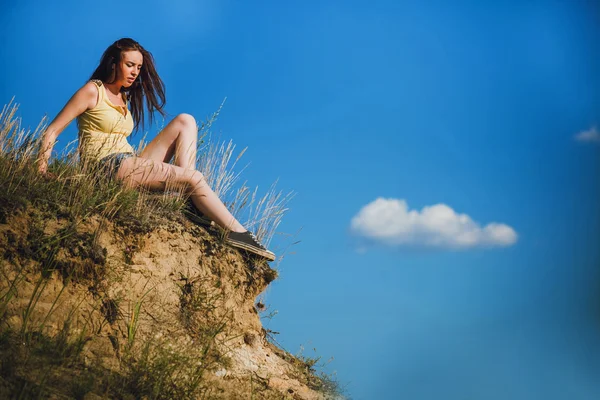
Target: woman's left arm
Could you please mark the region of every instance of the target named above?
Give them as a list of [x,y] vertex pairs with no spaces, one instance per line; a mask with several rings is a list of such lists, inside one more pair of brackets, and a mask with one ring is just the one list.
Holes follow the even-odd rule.
[[37,161],[38,171],[42,173],[46,173],[48,163],[55,141],[58,136],[70,123],[74,119],[88,109],[94,107],[97,101],[98,91],[93,82],[88,82],[74,94],[56,117],[48,126],[42,136],[40,150]]

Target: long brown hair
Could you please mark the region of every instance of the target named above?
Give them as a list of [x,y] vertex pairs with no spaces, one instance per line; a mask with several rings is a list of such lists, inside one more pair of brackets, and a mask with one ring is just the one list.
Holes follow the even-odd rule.
[[122,88],[121,91],[127,93],[130,102],[131,112],[135,125],[135,129],[139,128],[140,121],[144,129],[144,110],[142,102],[144,97],[146,98],[146,108],[149,114],[151,126],[154,118],[154,111],[158,111],[161,115],[167,116],[163,108],[166,103],[165,92],[165,87],[155,68],[154,61],[152,54],[146,50],[137,42],[130,38],[123,38],[116,41],[105,50],[98,66],[92,75],[90,79],[98,79],[103,82],[110,83],[115,82],[117,65],[121,60],[122,52],[136,50],[140,52],[143,57],[143,61],[139,76],[129,88]]

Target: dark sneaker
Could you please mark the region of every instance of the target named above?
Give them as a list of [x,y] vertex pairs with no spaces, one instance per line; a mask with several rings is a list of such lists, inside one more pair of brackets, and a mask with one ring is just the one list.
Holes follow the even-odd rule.
[[188,199],[185,205],[182,210],[183,214],[189,219],[193,222],[199,225],[204,226],[209,226],[214,225],[214,222],[212,221],[196,208],[191,199]]
[[252,232],[248,231],[242,233],[236,232],[230,232],[226,241],[233,246],[243,249],[263,257],[270,261],[274,261],[276,257],[274,253],[268,250],[260,243]]

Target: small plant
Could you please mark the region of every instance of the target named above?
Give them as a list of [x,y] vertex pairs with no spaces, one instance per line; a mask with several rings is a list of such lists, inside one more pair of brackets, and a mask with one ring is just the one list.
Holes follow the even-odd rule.
[[207,287],[197,280],[193,280],[181,275],[179,280],[181,283],[177,284],[179,291],[181,320],[183,325],[192,338],[197,341],[198,346],[201,350],[202,356],[206,364],[213,364],[226,365],[230,362],[221,352],[217,345],[218,338],[225,333],[228,323],[231,319],[231,314],[228,310],[223,311],[225,304],[222,293],[216,288],[211,292]]
[[[313,389],[324,395],[326,399],[332,399],[341,400],[346,398],[343,396],[344,390],[335,377],[335,372],[328,374],[321,370],[334,359],[332,357],[324,363],[323,362],[319,363],[323,357],[316,355],[317,349],[313,348],[316,356],[312,357],[304,354],[304,347],[301,345],[300,351],[294,356],[300,363],[299,369],[306,378],[308,386]],[[318,367],[321,371],[317,371]]]
[[[16,294],[16,290],[20,285],[26,278],[26,275],[23,267],[18,269],[15,277],[10,281],[10,283],[6,289],[0,296],[0,320],[1,322],[4,318],[9,304]],[[2,271],[3,277],[8,283],[9,279],[3,267]]]
[[[333,356],[326,362],[321,362],[321,357],[316,354],[316,348],[312,348],[316,355],[312,357],[304,354],[304,346],[301,346],[299,351],[295,356],[284,350],[279,354],[282,358],[290,363],[295,368],[291,371],[291,376],[300,381],[305,383],[308,387],[318,392],[323,395],[325,399],[338,400],[349,400],[345,395],[345,389],[340,385],[335,376],[335,372],[329,374],[322,371],[323,368],[333,360]],[[279,334],[276,332],[265,330],[268,341],[276,345],[280,348],[284,348],[274,339],[274,334]]]
[[217,291],[210,293],[198,282],[181,275],[179,281],[182,283],[176,284],[179,290],[181,318],[184,324],[188,328],[200,321],[194,321],[194,318],[198,318],[200,312],[203,319],[201,325],[206,326],[214,315],[216,309],[222,302],[222,294]]
[[13,398],[28,398],[47,397],[49,393],[56,391],[53,387],[57,384],[53,382],[63,370],[73,367],[78,368],[83,347],[89,339],[86,323],[76,332],[71,328],[75,310],[71,310],[58,333],[51,336],[46,333],[42,326],[37,330],[28,330],[25,342],[22,333],[13,331],[10,326],[3,326],[0,332],[0,368],[3,377],[9,384],[7,396]]
[[136,301],[133,307],[130,311],[129,321],[126,321],[127,332],[128,348],[131,348],[133,345],[137,331],[139,323],[140,312],[144,298],[154,289],[150,288]]
[[202,353],[197,351],[191,342],[176,345],[162,338],[155,338],[144,343],[138,355],[129,352],[124,359],[125,374],[112,384],[114,390],[121,394],[130,393],[135,394],[135,398],[162,399],[193,399],[200,398],[208,390],[202,385],[202,376],[207,367]]
[[37,281],[31,296],[26,307],[22,312],[22,322],[21,326],[20,335],[23,340],[27,340],[31,337],[29,329],[29,325],[31,318],[32,313],[38,302],[48,282],[48,279],[42,275],[40,275]]

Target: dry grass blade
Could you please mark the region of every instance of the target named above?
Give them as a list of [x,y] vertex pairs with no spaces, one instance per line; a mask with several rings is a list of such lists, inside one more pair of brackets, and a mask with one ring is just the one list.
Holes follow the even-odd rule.
[[221,198],[225,198],[245,168],[244,166],[240,172],[235,173],[234,168],[246,150],[246,148],[242,150],[231,164],[232,156],[236,146],[230,141],[227,143],[216,141],[212,142],[210,136],[206,142],[205,146],[201,149],[197,162],[198,169],[202,172],[213,191]]
[[238,172],[233,171],[247,149],[245,148],[233,159],[235,147],[231,141],[227,142],[213,141],[209,135],[205,143],[198,161],[199,170],[204,174],[209,185],[225,203],[232,214],[248,229],[253,231],[261,242],[268,246],[283,217],[288,210],[287,205],[292,199],[296,195],[292,192],[284,194],[276,189],[277,181],[273,183],[268,191],[262,197],[258,197],[258,187],[252,189],[244,182],[233,192],[237,182],[246,165]]
[[[92,214],[99,214],[107,218],[117,218],[121,215],[135,216],[139,220],[147,220],[151,214],[181,210],[187,195],[181,185],[167,182],[166,189],[159,195],[143,190],[128,189],[116,182],[109,180],[96,163],[79,160],[75,141],[68,143],[60,155],[50,160],[49,171],[59,178],[51,182],[36,171],[35,167],[42,134],[45,130],[47,121],[44,117],[33,132],[21,128],[21,120],[17,117],[18,105],[12,101],[4,106],[0,115],[0,180],[5,196],[4,203],[26,204],[32,200],[43,201],[61,209],[77,220],[81,220]],[[265,195],[259,196],[258,187],[251,189],[245,182],[236,188],[237,183],[246,166],[236,169],[247,148],[236,154],[236,147],[231,140],[226,142],[212,139],[209,129],[221,111],[223,104],[206,122],[202,122],[198,128],[200,136],[196,165],[206,178],[208,184],[223,201],[237,219],[255,233],[264,244],[268,245],[288,209],[287,205],[294,196],[292,192],[285,194],[275,189],[276,181]],[[15,202],[14,195],[21,199]]]

